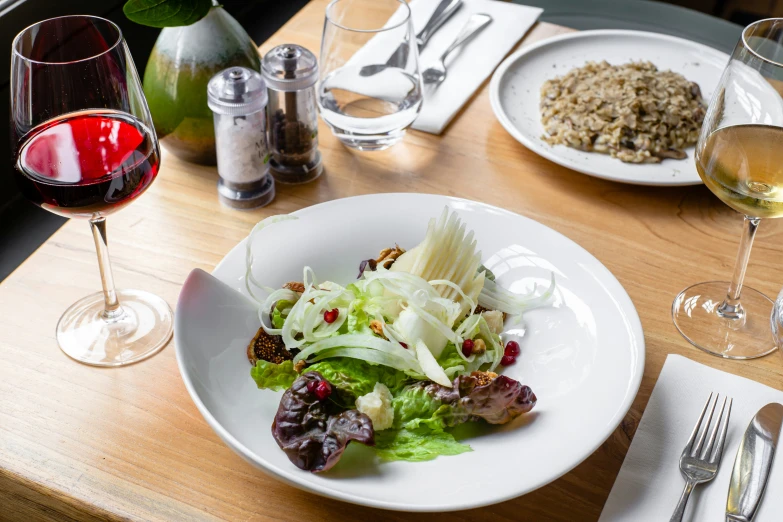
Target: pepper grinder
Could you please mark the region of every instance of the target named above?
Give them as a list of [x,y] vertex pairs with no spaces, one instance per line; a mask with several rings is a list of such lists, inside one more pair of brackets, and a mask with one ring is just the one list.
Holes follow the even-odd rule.
[[262,73],[269,90],[268,99],[268,139],[271,156],[270,163],[271,173],[278,182],[290,184],[306,183],[317,178],[323,171],[317,137],[317,111],[315,85],[318,77],[318,63],[313,53],[303,47],[292,44],[284,44],[273,49],[262,59]]
[[214,114],[218,174],[218,193],[222,202],[234,208],[253,208],[266,205],[274,199],[275,193],[274,180],[269,173],[269,155],[266,136],[266,107],[268,99],[267,87],[262,77],[258,72],[242,67],[231,67],[215,75],[208,83],[208,105]]

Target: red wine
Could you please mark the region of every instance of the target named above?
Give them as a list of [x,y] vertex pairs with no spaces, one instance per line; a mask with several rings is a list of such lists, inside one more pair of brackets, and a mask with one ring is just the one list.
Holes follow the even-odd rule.
[[51,120],[35,128],[24,136],[19,146],[16,165],[17,181],[23,194],[33,202],[55,213],[68,217],[91,217],[96,214],[106,215],[121,208],[143,192],[151,184],[158,172],[160,154],[150,130],[138,120],[126,113],[115,111],[82,111]]

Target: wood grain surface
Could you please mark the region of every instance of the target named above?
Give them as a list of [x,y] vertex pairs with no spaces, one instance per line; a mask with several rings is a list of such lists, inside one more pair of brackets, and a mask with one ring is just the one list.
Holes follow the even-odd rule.
[[[405,520],[592,521],[598,518],[665,359],[668,353],[679,353],[703,363],[783,389],[783,360],[777,355],[750,362],[723,361],[696,350],[679,336],[670,319],[671,300],[685,286],[700,281],[730,277],[742,219],[703,188],[648,188],[611,183],[573,172],[535,155],[513,140],[492,116],[486,83],[440,137],[411,131],[402,144],[380,153],[356,153],[341,146],[322,123],[319,131],[326,172],[317,182],[297,187],[279,186],[276,201],[266,209],[244,212],[224,208],[217,200],[215,169],[183,163],[165,152],[161,174],[147,194],[108,221],[116,284],[156,292],[174,306],[182,283],[193,268],[209,270],[262,218],[345,196],[382,192],[440,193],[491,203],[532,218],[574,239],[604,263],[627,289],[641,316],[647,349],[644,379],[630,413],[605,444],[577,468],[553,483],[523,497],[480,510],[434,515],[394,513],[340,503],[292,488],[251,467],[222,444],[196,410],[180,378],[172,343],[155,357],[125,369],[98,369],[77,364],[60,352],[53,336],[59,315],[75,300],[101,287],[88,223],[72,219],[0,286],[0,520],[138,519],[143,520],[289,520],[400,521]],[[779,268],[783,241],[781,223],[772,221],[761,223],[746,282],[773,297],[783,282]],[[326,0],[315,0],[261,47],[262,52],[285,41],[301,44],[317,52]],[[523,41],[523,45],[569,30],[539,23]]]

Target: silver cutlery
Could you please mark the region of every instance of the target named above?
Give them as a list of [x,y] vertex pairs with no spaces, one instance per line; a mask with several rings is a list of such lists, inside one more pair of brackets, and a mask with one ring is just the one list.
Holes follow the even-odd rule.
[[[682,453],[679,463],[680,471],[686,481],[684,490],[672,516],[669,522],[680,522],[683,517],[687,503],[691,493],[696,485],[710,481],[716,476],[721,460],[733,399],[724,398],[719,415],[710,432],[710,427],[718,400],[718,394],[712,402],[713,394],[710,395],[702,410],[695,427]],[[709,407],[709,414],[705,423],[705,414]],[[708,430],[710,435],[707,440]]]
[[[424,27],[416,36],[416,42],[419,53],[424,48],[432,36],[462,5],[462,0],[442,0],[436,8],[428,21]],[[359,72],[359,76],[368,77],[377,74],[389,67],[396,66],[407,63],[409,48],[408,44],[402,43],[390,57],[385,64],[375,64],[362,67]]]
[[771,403],[760,409],[749,425],[739,447],[733,468],[727,501],[726,514],[726,522],[750,522],[755,515],[762,499],[773,462],[783,420],[783,404]]
[[430,67],[422,73],[422,79],[425,84],[440,84],[445,80],[447,73],[445,61],[452,52],[468,42],[474,37],[483,29],[492,22],[492,18],[489,14],[478,13],[470,17],[461,31],[452,43],[441,56],[434,66]]

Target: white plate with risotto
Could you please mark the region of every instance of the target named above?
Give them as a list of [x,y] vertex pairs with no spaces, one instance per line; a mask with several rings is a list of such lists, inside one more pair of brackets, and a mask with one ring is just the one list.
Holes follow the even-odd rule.
[[[703,111],[695,107],[701,104],[705,110],[729,58],[725,53],[697,43],[675,37],[647,32],[616,30],[596,30],[562,35],[548,39],[514,53],[499,66],[491,81],[490,94],[492,107],[501,124],[514,138],[534,152],[560,165],[596,177],[624,183],[655,186],[675,186],[701,184],[694,162],[694,145]],[[546,128],[542,120],[542,87],[546,85],[551,96],[552,82],[591,62],[604,62],[616,67],[635,62],[651,62],[662,76],[654,78],[658,86],[649,83],[651,96],[679,78],[679,84],[674,86],[682,94],[675,102],[673,97],[662,98],[657,106],[659,112],[646,112],[644,98],[620,117],[605,112],[596,122],[596,107],[572,111],[563,111],[552,119],[550,114]],[[611,96],[607,80],[586,87],[594,103],[604,101],[603,96]],[[692,129],[675,138],[680,142],[649,140],[660,128],[667,137],[677,127]],[[551,143],[558,140],[546,130],[557,128],[569,127],[562,134],[571,139],[572,146]],[[682,119],[666,121],[672,102],[683,108],[673,112]],[[679,74],[681,78],[665,77],[667,71]],[[574,91],[561,85],[560,93]],[[687,89],[690,84],[698,84],[698,90]],[[651,163],[634,163],[626,161],[651,161]],[[601,149],[605,152],[591,151],[581,149]]]
[[552,303],[523,313],[521,324],[508,319],[504,339],[517,338],[519,346],[518,360],[497,373],[530,386],[538,398],[533,410],[506,424],[466,423],[451,433],[472,450],[421,462],[381,461],[375,450],[356,441],[348,445],[339,462],[330,470],[316,473],[299,468],[278,445],[271,428],[284,392],[258,388],[247,355],[247,346],[259,327],[258,304],[250,299],[245,283],[248,239],[241,241],[210,274],[195,269],[182,287],[175,317],[175,347],[180,371],[190,396],[207,422],[231,449],[251,464],[290,484],[331,498],[386,509],[436,512],[475,508],[517,497],[555,480],[591,455],[620,424],[638,391],[644,367],[645,354],[642,327],[633,303],[617,279],[593,256],[571,240],[538,222],[496,207],[452,197],[411,194],[381,194],[330,201],[295,212],[296,220],[280,221],[260,230],[251,240],[252,274],[261,284],[275,287],[303,278],[302,266],[309,265],[320,280],[345,285],[356,282],[361,260],[396,242],[405,249],[421,243],[427,233],[429,220],[448,209],[457,215],[472,233],[484,267],[494,273],[496,284],[522,294],[534,284],[546,289],[553,274],[557,285]]

